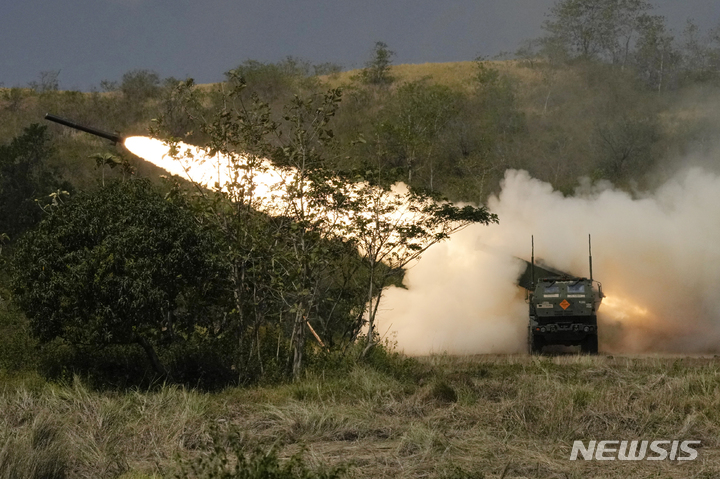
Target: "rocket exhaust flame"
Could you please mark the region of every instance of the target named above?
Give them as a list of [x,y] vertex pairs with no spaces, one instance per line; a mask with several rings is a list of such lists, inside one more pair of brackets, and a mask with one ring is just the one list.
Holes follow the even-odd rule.
[[[583,184],[574,197],[565,197],[546,183],[531,178],[525,171],[507,171],[500,194],[489,201],[489,209],[500,217],[500,225],[473,225],[453,235],[450,240],[432,246],[404,276],[407,289],[391,287],[385,293],[378,315],[378,330],[390,329],[400,348],[411,354],[427,354],[431,352],[470,353],[513,353],[526,351],[528,311],[524,293],[516,284],[526,265],[515,257],[526,259],[530,235],[542,240],[544,260],[555,268],[583,276],[587,268],[587,233],[592,233],[594,247],[593,274],[603,283],[606,297],[598,313],[601,352],[673,352],[696,353],[720,351],[720,221],[715,210],[720,204],[720,177],[702,170],[689,170],[651,193],[637,199],[608,185]],[[202,157],[202,150],[183,144],[190,154],[205,161],[175,160],[168,155],[168,146],[157,140],[132,136],[124,144],[132,152],[166,170],[210,187],[224,185],[228,178],[216,159]],[[270,166],[261,174],[256,193],[266,208],[277,208],[277,188],[288,178]]]
[[[220,154],[212,156],[200,147],[179,143],[173,147],[160,140],[146,137],[128,137],[124,144],[128,150],[172,174],[177,175],[207,188],[229,192],[227,185],[232,183],[235,166],[253,176],[251,192],[243,192],[246,198],[255,209],[274,215],[284,215],[292,206],[282,197],[287,187],[296,181],[295,171],[291,168],[281,169],[275,167],[267,160],[258,161],[251,171],[246,171],[250,165],[248,159],[237,155],[232,157]],[[374,212],[355,212],[351,214],[360,215],[368,222],[366,229],[381,229],[383,224],[405,225],[422,218],[425,213],[413,210],[405,197],[408,188],[400,182],[387,193],[374,195],[370,201],[374,201],[376,206],[381,206]],[[354,236],[347,230],[353,218],[340,215],[332,210],[317,208],[311,212],[324,218],[327,230],[333,235],[347,237]],[[346,193],[350,199],[357,199],[357,195],[361,188],[368,187],[366,183],[347,185]],[[388,234],[390,239],[397,240],[399,233],[395,231]],[[364,253],[363,244],[360,240],[358,247]],[[432,233],[441,233],[439,229]],[[373,191],[381,191],[378,187]],[[389,208],[391,204],[398,205]]]
[[[194,183],[213,189],[223,189],[233,179],[230,174],[231,158],[221,155],[210,157],[201,148],[183,143],[177,143],[177,152],[171,152],[171,147],[160,140],[146,137],[134,136],[126,139],[124,145],[129,151],[165,170],[173,175],[177,175]],[[258,165],[258,170],[253,172],[255,180],[255,188],[253,192],[253,199],[259,209],[270,212],[278,208],[277,199],[277,191],[283,183],[292,179],[272,166],[266,159]]]

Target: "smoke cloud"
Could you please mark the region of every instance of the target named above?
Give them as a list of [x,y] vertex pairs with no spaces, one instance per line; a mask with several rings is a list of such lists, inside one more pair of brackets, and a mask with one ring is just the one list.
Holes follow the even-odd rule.
[[488,207],[499,216],[500,225],[468,227],[445,242],[434,246],[406,273],[406,289],[392,287],[386,291],[379,314],[380,332],[387,332],[407,354],[423,354],[446,351],[450,353],[513,353],[526,350],[528,312],[524,291],[515,284],[525,265],[513,257],[530,260],[530,237],[534,234],[536,256],[555,268],[586,278],[588,274],[587,234],[593,234],[593,278],[600,281],[607,296],[598,313],[601,351],[634,353],[643,352],[702,353],[720,351],[720,223],[717,212],[720,207],[720,177],[701,169],[692,169],[676,176],[652,193],[636,198],[607,184],[596,185],[582,184],[573,197],[565,197],[546,183],[531,178],[525,171],[507,171],[499,196],[489,199]]

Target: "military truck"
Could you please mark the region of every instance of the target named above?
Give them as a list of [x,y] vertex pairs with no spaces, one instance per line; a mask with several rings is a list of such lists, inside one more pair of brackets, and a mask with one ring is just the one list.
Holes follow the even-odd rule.
[[531,262],[519,282],[528,290],[529,320],[528,342],[531,353],[541,353],[544,347],[552,345],[580,346],[582,353],[597,354],[598,348],[597,311],[604,296],[601,283],[593,280],[591,245],[589,237],[590,261],[590,277],[586,278],[574,276],[548,267],[534,264],[534,237],[532,243],[532,257]]

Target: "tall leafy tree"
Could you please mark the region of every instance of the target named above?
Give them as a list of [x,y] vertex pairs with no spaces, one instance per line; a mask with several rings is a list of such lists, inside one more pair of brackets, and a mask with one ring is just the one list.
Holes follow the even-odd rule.
[[547,50],[560,52],[570,58],[580,57],[588,59],[599,59],[611,62],[624,64],[627,60],[631,44],[638,35],[640,18],[652,8],[651,4],[644,0],[558,0],[550,11],[549,18],[542,27],[548,32],[544,40]]
[[664,17],[645,15],[640,20],[640,37],[636,45],[635,60],[635,66],[641,79],[651,88],[660,92],[675,85],[681,60],[681,55],[674,45],[674,38],[667,30]]
[[[340,94],[338,90],[307,98],[296,97],[287,105],[281,122],[273,120],[269,104],[261,101],[255,93],[246,96],[246,79],[237,72],[231,72],[222,107],[205,123],[197,116],[198,126],[208,137],[207,151],[222,154],[218,167],[227,172],[228,179],[215,194],[198,188],[206,213],[202,215],[221,229],[229,246],[227,256],[230,264],[235,303],[235,332],[240,350],[254,351],[262,369],[260,332],[272,324],[280,328],[287,334],[292,352],[291,367],[294,376],[298,377],[302,369],[306,337],[305,331],[323,310],[329,267],[337,266],[332,221],[325,213],[333,191],[332,174],[320,151],[333,139],[328,124],[335,112]],[[269,158],[273,159],[283,180],[282,187],[275,191],[271,206],[256,195],[260,180],[270,169]],[[193,107],[188,105],[187,112],[193,117]],[[326,317],[321,323],[327,325],[330,319]],[[267,215],[269,205],[272,215]]]
[[390,73],[392,62],[392,58],[396,53],[391,51],[385,42],[377,41],[373,49],[372,58],[366,63],[364,68],[361,73],[361,78],[364,83],[374,85],[390,85],[394,80]]
[[397,282],[397,276],[401,276],[404,268],[419,258],[429,247],[448,238],[452,234],[473,223],[487,224],[497,223],[498,218],[484,207],[456,207],[445,199],[426,190],[412,189],[400,184],[390,185],[382,179],[378,172],[366,172],[365,181],[349,185],[347,214],[349,219],[345,227],[345,233],[357,246],[369,272],[367,280],[366,311],[363,324],[367,327],[367,339],[363,354],[367,353],[377,342],[376,317],[384,288]]

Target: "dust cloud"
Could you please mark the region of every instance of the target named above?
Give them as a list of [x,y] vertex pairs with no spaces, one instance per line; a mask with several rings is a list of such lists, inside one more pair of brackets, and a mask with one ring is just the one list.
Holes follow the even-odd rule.
[[397,342],[399,348],[409,354],[426,354],[430,352],[467,353],[513,353],[526,350],[527,307],[523,290],[514,285],[525,266],[513,256],[529,260],[531,234],[535,237],[536,256],[555,268],[581,276],[588,276],[587,234],[593,234],[593,277],[601,282],[607,296],[599,310],[600,351],[633,353],[648,352],[702,353],[720,351],[720,176],[701,169],[690,169],[672,179],[652,193],[636,199],[608,184],[582,184],[573,197],[566,197],[523,171],[507,171],[499,196],[489,199],[488,207],[499,216],[500,224],[487,227],[474,225],[453,236],[449,241],[434,246],[406,273],[406,289],[389,288],[381,305],[379,329]]

